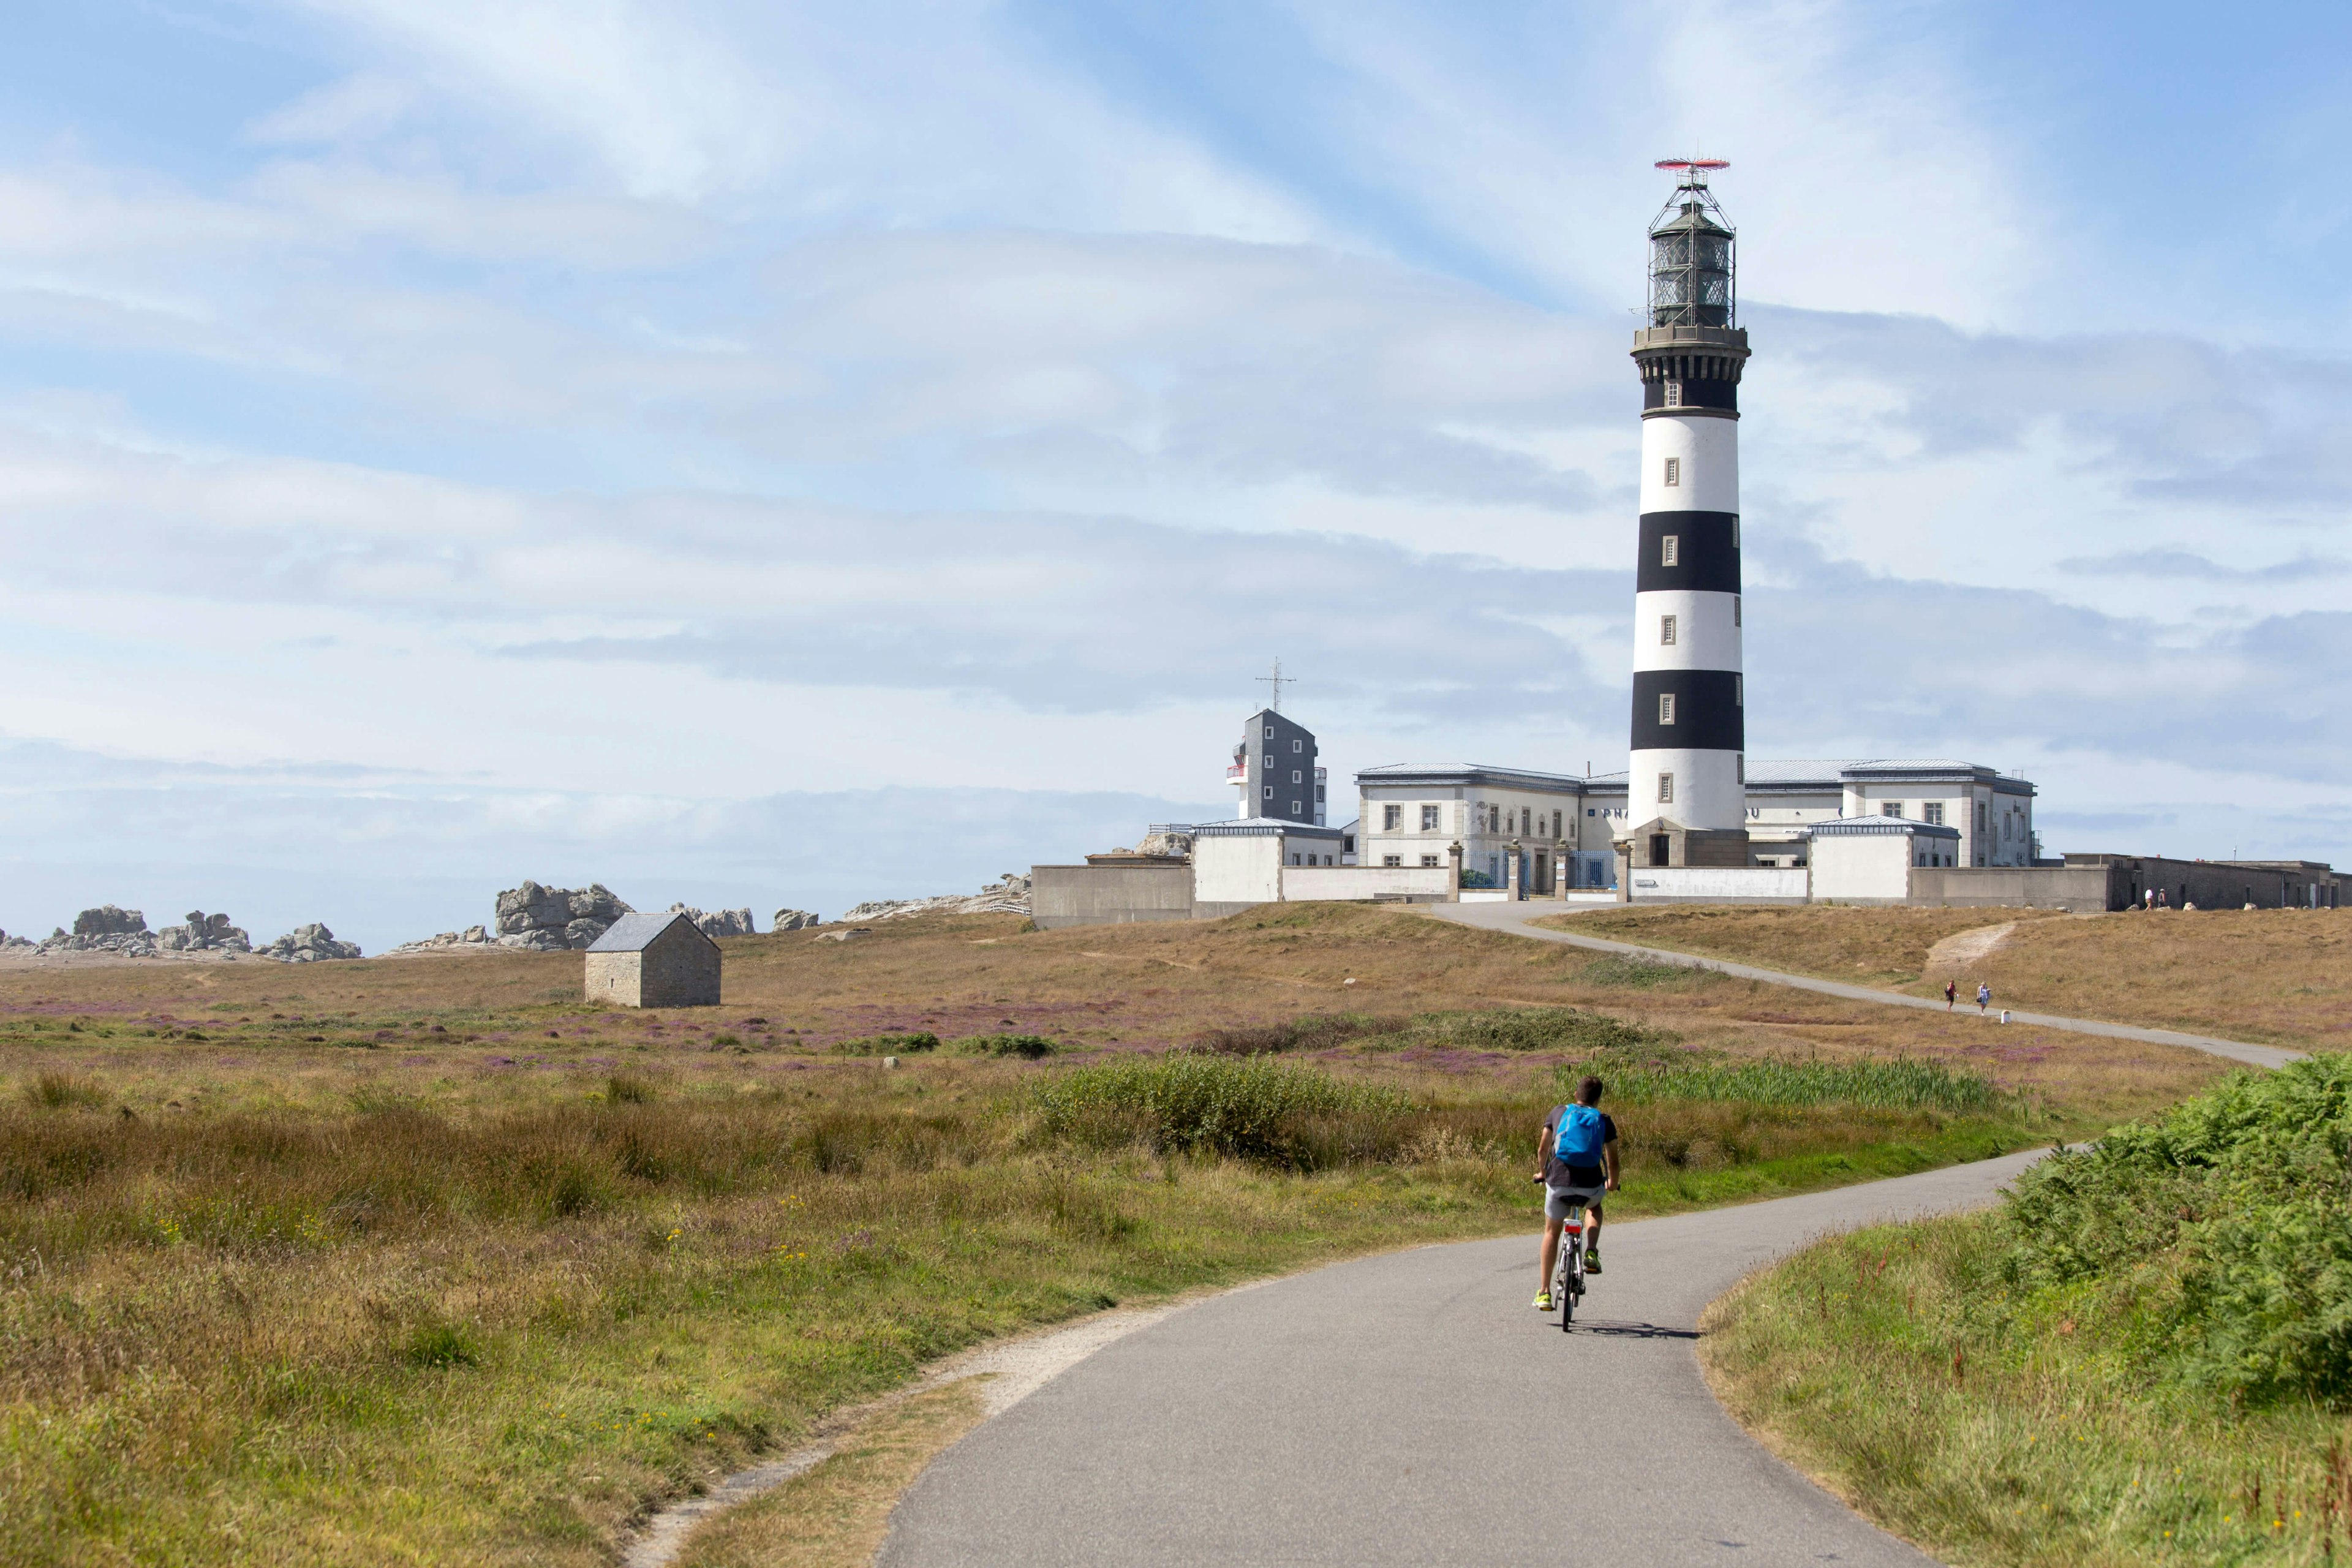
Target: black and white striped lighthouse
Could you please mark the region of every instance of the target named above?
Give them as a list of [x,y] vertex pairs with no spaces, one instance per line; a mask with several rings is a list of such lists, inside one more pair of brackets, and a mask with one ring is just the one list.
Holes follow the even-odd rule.
[[1651,226],[1647,324],[1636,331],[1633,351],[1643,392],[1628,823],[1650,825],[1646,841],[1626,846],[1635,865],[1747,865],[1737,391],[1749,350],[1746,331],[1736,324],[1735,234],[1708,189],[1708,173],[1727,166],[1722,160],[1675,159],[1656,165],[1677,174],[1677,189]]

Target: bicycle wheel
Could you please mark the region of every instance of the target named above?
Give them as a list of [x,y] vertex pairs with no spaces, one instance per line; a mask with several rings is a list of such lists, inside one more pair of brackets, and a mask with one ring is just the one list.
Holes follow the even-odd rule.
[[1569,1259],[1570,1248],[1563,1247],[1564,1259],[1562,1268],[1563,1282],[1560,1297],[1562,1307],[1561,1327],[1564,1332],[1570,1331],[1578,1299],[1579,1272]]

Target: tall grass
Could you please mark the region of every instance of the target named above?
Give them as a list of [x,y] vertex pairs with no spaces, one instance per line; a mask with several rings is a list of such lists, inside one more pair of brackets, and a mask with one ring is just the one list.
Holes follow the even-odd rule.
[[1957,1115],[1990,1114],[2001,1110],[2009,1097],[1990,1080],[1933,1062],[1906,1058],[1887,1061],[1832,1062],[1814,1059],[1613,1059],[1602,1057],[1557,1069],[1561,1094],[1570,1094],[1587,1072],[1602,1077],[1612,1100],[1642,1103],[1674,1101],[1727,1102],[1779,1107],[1847,1105],[1897,1111],[1938,1111]]
[[1325,1050],[1347,1045],[1377,1051],[1420,1047],[1519,1051],[1596,1051],[1631,1047],[1656,1037],[1653,1032],[1608,1016],[1573,1007],[1555,1006],[1429,1012],[1409,1017],[1361,1014],[1318,1014],[1266,1025],[1232,1026],[1207,1031],[1192,1042],[1192,1049],[1224,1055],[1244,1056]]
[[1393,1089],[1347,1082],[1313,1068],[1260,1059],[1237,1060],[1209,1055],[1177,1054],[1150,1060],[1110,1063],[1076,1068],[1044,1080],[1033,1093],[1042,1131],[1050,1137],[1097,1143],[1140,1138],[1159,1148],[1215,1153],[1304,1168],[1318,1168],[1353,1159],[1383,1157],[1394,1151],[1397,1121],[1412,1109],[1410,1099]]

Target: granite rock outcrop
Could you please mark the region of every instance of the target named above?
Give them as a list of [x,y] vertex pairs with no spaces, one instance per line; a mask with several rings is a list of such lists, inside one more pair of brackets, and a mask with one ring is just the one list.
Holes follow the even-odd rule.
[[253,945],[247,931],[234,926],[226,914],[217,912],[208,915],[201,910],[192,910],[185,917],[185,924],[163,927],[154,934],[157,947],[165,952],[212,951],[250,952]]
[[259,951],[262,956],[289,963],[299,963],[353,959],[362,956],[359,944],[335,940],[331,930],[322,923],[311,922],[297,928]]
[[748,907],[713,912],[707,912],[677,902],[667,912],[686,914],[704,934],[713,938],[756,934],[756,926],[753,915]]
[[527,879],[517,889],[499,892],[495,904],[496,940],[500,945],[534,951],[587,949],[622,915],[635,910],[599,883],[581,890],[548,888]]
[[995,883],[985,886],[975,895],[943,895],[908,900],[867,901],[853,907],[840,917],[843,921],[888,920],[936,913],[1016,913],[1027,916],[1031,911],[1031,879],[1016,873],[1006,873]]
[[783,908],[776,910],[772,924],[772,931],[777,932],[790,931],[814,928],[822,924],[822,918],[813,911],[791,908]]

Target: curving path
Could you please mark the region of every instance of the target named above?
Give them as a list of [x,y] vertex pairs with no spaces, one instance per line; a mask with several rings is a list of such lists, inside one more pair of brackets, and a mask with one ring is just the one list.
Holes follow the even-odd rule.
[[[1719,972],[1729,975],[1863,1002],[1941,1012],[1945,1005],[1934,1000],[1664,949],[1658,949],[1531,925],[1529,921],[1563,913],[1569,906],[1542,900],[1517,903],[1442,904],[1423,906],[1433,916],[1470,926],[1652,962]],[[2012,1022],[2074,1032],[2180,1047],[2264,1068],[2276,1068],[2305,1057],[2298,1051],[2176,1031],[2011,1010]],[[1972,1015],[1972,1005],[1959,1010]]]
[[1107,1346],[968,1436],[930,1468],[898,1507],[879,1563],[891,1568],[1328,1564],[1671,1568],[1683,1564],[1922,1566],[1931,1560],[1861,1520],[1746,1436],[1704,1385],[1692,1344],[1704,1306],[1753,1268],[1833,1229],[1980,1205],[2039,1155],[2027,1153],[1842,1190],[1610,1227],[1606,1265],[1573,1335],[1528,1308],[1536,1276],[1532,1235],[1364,1258],[1210,1299]]

